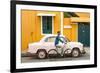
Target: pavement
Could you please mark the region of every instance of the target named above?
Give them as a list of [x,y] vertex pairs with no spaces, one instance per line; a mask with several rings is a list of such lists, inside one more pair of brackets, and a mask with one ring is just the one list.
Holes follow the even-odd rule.
[[87,54],[84,54],[77,58],[69,57],[60,57],[52,58],[54,57],[50,58],[42,59],[37,59],[37,58],[33,56],[34,57],[29,57],[26,53],[22,53],[22,55],[21,62],[24,63],[37,62],[41,62],[54,61],[63,61],[67,60],[65,61],[78,60],[89,60],[90,58],[90,48],[89,47],[85,47],[86,53]]

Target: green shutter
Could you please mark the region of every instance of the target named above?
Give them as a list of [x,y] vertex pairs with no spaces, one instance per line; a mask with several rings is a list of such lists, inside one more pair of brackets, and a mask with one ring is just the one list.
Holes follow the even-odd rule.
[[52,16],[43,16],[42,19],[42,28],[43,34],[52,34]]

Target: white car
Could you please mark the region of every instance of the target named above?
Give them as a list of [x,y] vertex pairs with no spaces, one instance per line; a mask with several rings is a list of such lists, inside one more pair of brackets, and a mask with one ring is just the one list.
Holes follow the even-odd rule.
[[83,47],[83,44],[79,42],[70,42],[67,38],[66,40],[65,36],[61,35],[60,37],[62,41],[67,42],[63,44],[63,43],[60,45],[64,47],[60,49],[62,50],[57,50],[57,47],[56,49],[54,42],[55,44],[55,40],[57,35],[46,35],[46,36],[42,38],[39,42],[34,43],[30,43],[28,46],[28,53],[33,54],[35,54],[38,58],[43,59],[49,56],[50,55],[58,55],[59,53],[59,52],[63,51],[63,55],[60,56],[66,56],[70,54],[70,55],[74,57],[78,57],[82,54],[85,54],[85,51]]

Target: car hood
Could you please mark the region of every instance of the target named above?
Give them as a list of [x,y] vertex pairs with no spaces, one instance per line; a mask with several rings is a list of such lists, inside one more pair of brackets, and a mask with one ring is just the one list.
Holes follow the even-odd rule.
[[78,42],[69,42],[66,44],[72,45],[70,44],[79,45],[84,45],[82,43]]

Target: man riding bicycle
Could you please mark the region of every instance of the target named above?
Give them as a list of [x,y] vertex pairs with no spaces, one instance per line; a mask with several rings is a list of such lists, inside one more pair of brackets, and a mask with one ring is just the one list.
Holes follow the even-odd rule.
[[[64,45],[63,44],[65,43],[60,37],[61,34],[59,30],[57,33],[57,36],[55,40],[55,45],[58,53],[62,56],[63,56],[63,47]],[[62,44],[60,44],[61,41]]]

